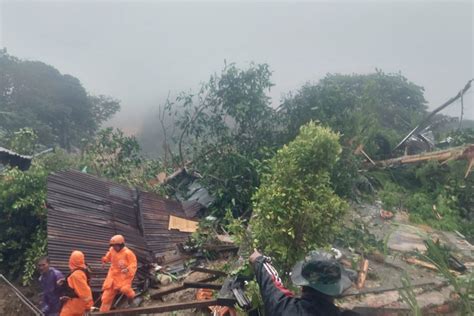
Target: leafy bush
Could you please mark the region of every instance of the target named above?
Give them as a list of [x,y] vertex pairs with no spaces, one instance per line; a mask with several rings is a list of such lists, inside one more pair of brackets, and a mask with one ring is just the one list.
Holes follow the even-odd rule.
[[380,198],[383,204],[383,207],[388,210],[400,209],[403,207],[404,195],[402,188],[395,184],[390,182],[387,182],[379,193]]
[[38,259],[45,255],[47,251],[47,236],[46,229],[41,224],[37,229],[35,233],[32,238],[32,243],[30,247],[26,250],[25,255],[25,262],[22,277],[22,282],[24,286],[29,285],[36,271],[37,263]]
[[45,207],[47,171],[40,165],[34,163],[30,170],[23,172],[17,169],[12,169],[8,170],[1,175],[0,188],[0,268],[2,272],[15,277],[22,269],[25,263],[25,258],[24,253],[31,245],[34,239],[35,233],[38,229],[45,229],[46,225],[46,211]]
[[410,220],[416,223],[425,223],[439,229],[450,230],[459,230],[465,234],[469,240],[474,237],[474,224],[472,220],[474,216],[474,176],[465,177],[467,165],[466,161],[452,161],[446,164],[442,164],[432,161],[423,164],[390,170],[369,172],[371,177],[381,188],[378,193],[384,208],[395,210],[399,209],[408,211],[410,215]]
[[442,195],[438,195],[436,199],[431,198],[428,194],[419,192],[414,194],[407,199],[406,206],[410,213],[410,220],[416,223],[426,223],[435,228],[447,230],[452,230],[459,229],[458,224],[460,221],[459,215],[455,207],[452,202]]
[[306,254],[309,250],[326,245],[332,240],[339,228],[338,224],[347,207],[346,203],[336,195],[331,187],[330,174],[338,159],[341,149],[338,141],[339,136],[328,128],[319,126],[315,123],[311,122],[301,128],[300,133],[293,141],[281,148],[269,162],[270,173],[263,175],[261,185],[253,197],[254,203],[254,212],[250,224],[253,235],[254,241],[265,253],[275,258],[275,263],[285,271],[289,270],[294,263]]

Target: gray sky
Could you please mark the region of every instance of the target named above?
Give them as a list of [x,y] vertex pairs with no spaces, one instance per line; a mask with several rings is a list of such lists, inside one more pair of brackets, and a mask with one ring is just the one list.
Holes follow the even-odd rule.
[[[473,1],[455,2],[412,1],[408,2],[388,1],[279,2],[160,2],[127,2],[65,1],[57,2],[0,0],[0,46],[7,47],[9,53],[21,58],[43,61],[56,67],[62,72],[77,76],[89,92],[110,95],[122,100],[123,110],[113,122],[131,131],[138,130],[144,115],[149,114],[150,107],[163,101],[168,93],[198,88],[199,83],[207,80],[210,74],[221,70],[225,60],[244,66],[251,62],[268,63],[274,72],[273,81],[276,85],[271,92],[275,105],[281,96],[309,81],[316,81],[328,73],[367,73],[379,68],[387,72],[401,72],[412,81],[425,87],[430,107],[436,107],[459,91],[473,75]],[[466,116],[474,120],[473,92],[466,102]],[[457,105],[450,109],[451,114],[459,115],[461,106]]]

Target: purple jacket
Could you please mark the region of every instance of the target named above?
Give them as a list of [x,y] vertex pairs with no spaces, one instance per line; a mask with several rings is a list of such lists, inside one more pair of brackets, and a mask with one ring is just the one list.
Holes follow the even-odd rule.
[[59,299],[61,295],[59,288],[57,285],[57,280],[64,278],[63,274],[58,270],[54,268],[50,267],[48,272],[41,275],[39,279],[42,292],[41,309],[45,315],[53,315],[59,313],[61,308],[61,304]]

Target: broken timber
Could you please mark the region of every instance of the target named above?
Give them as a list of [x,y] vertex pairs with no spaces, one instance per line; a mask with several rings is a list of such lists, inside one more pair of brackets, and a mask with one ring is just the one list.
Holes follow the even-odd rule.
[[466,84],[462,90],[458,92],[458,94],[450,99],[434,110],[425,118],[393,149],[395,150],[399,148],[413,135],[423,128],[426,124],[428,122],[439,112],[457,100],[457,99],[462,98],[465,93],[471,88],[471,84],[474,79],[470,79]]
[[199,308],[203,308],[211,306],[224,306],[233,307],[237,301],[230,299],[211,299],[213,300],[197,301],[193,301],[182,303],[178,303],[155,306],[123,309],[114,310],[106,312],[94,312],[90,315],[136,315],[171,312],[174,311],[190,309]]
[[469,174],[474,164],[474,144],[467,144],[469,145],[462,146],[440,151],[430,152],[414,155],[408,155],[396,158],[385,160],[379,161],[375,161],[375,166],[380,167],[388,167],[400,165],[405,164],[410,164],[434,160],[443,163],[449,162],[447,161],[464,159],[468,161],[468,167],[465,174],[466,178]]

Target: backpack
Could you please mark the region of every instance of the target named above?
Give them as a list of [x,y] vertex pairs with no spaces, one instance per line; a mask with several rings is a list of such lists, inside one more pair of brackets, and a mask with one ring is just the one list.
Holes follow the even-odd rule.
[[63,295],[61,296],[65,296],[71,298],[76,298],[78,297],[73,288],[70,287],[67,281],[70,276],[75,272],[79,270],[84,272],[86,275],[87,280],[87,284],[90,285],[92,271],[89,266],[89,265],[86,264],[86,268],[85,269],[81,268],[76,269],[68,274],[65,279],[65,281],[61,284],[60,288]]

